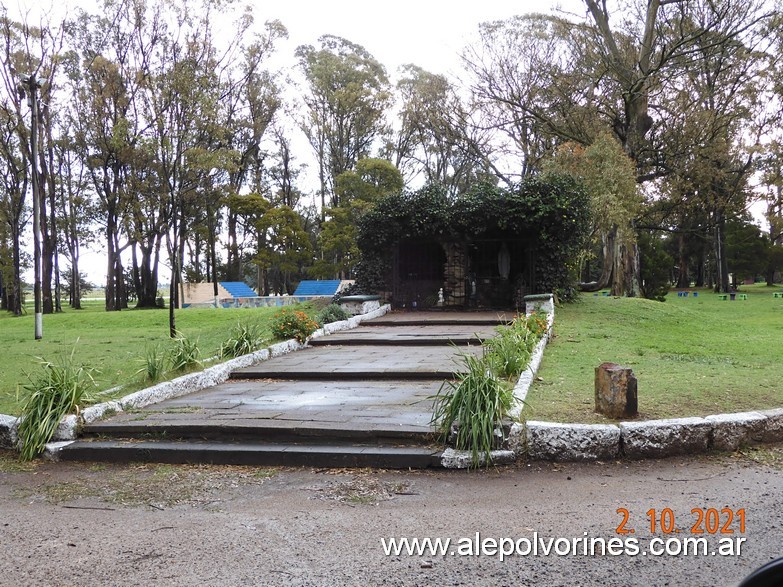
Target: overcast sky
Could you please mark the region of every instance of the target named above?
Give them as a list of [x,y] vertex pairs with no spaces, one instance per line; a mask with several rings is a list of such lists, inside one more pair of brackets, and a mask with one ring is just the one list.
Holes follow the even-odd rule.
[[[583,0],[497,0],[457,3],[452,0],[398,0],[387,3],[373,3],[360,0],[235,0],[237,7],[248,4],[254,8],[254,15],[258,23],[276,19],[281,21],[289,31],[289,42],[280,45],[280,52],[291,55],[296,46],[303,44],[316,44],[319,36],[326,34],[336,35],[363,46],[393,74],[400,65],[414,63],[433,73],[452,73],[458,66],[457,55],[471,34],[476,33],[479,23],[532,12],[550,12],[555,9],[562,9],[581,14],[585,12]],[[30,13],[34,23],[41,10],[53,16],[53,21],[79,6],[91,11],[102,2],[93,0],[0,0],[9,10],[12,17]]]
[[332,2],[305,0],[290,0],[286,2],[258,1],[255,16],[260,21],[278,19],[289,29],[290,45],[315,44],[319,36],[326,34],[340,36],[363,46],[393,74],[400,65],[412,63],[434,73],[454,73],[458,65],[457,56],[469,37],[477,31],[479,23],[503,19],[530,12],[547,12],[559,5],[573,11],[584,12],[582,0],[541,0],[534,2],[527,0],[498,0],[459,3],[441,0],[399,0],[385,4],[353,0],[336,0]]

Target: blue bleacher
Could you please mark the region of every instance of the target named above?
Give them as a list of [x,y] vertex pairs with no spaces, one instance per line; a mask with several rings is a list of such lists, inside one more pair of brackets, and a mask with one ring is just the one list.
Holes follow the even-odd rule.
[[256,297],[258,294],[244,282],[220,282],[220,285],[226,289],[234,298]]
[[293,295],[296,296],[334,296],[339,288],[341,281],[339,280],[302,280]]

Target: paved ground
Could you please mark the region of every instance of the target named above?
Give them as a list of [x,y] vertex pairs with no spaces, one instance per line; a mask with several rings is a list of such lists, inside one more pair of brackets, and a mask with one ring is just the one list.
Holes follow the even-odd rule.
[[[783,446],[738,455],[627,462],[558,465],[539,463],[478,472],[452,471],[388,472],[373,470],[262,469],[245,467],[193,467],[162,465],[90,465],[75,463],[41,463],[24,470],[0,452],[0,585],[79,586],[218,585],[233,586],[414,586],[615,587],[642,586],[732,587],[755,568],[783,554]],[[619,507],[629,510],[628,527],[641,548],[637,555],[570,555],[482,556],[384,555],[382,538],[445,538],[494,539],[619,538],[616,529],[623,519]],[[653,538],[695,537],[691,530],[696,520],[693,508],[745,509],[746,529],[741,532],[736,518],[728,527],[734,534],[706,534],[711,552],[721,538],[746,539],[738,556],[645,555]],[[681,535],[650,532],[648,510],[661,512],[670,507]]]
[[[509,319],[501,312],[393,312],[353,330],[340,332],[317,340],[319,345],[268,360],[235,372],[235,378],[221,385],[147,407],[139,412],[120,414],[95,427],[99,431],[102,425],[138,427],[142,425],[152,428],[170,425],[203,425],[276,428],[399,430],[426,433],[431,432],[432,402],[444,380],[452,376],[460,353],[480,353],[479,337],[493,336],[497,325],[489,322]],[[449,341],[460,341],[459,347]]]

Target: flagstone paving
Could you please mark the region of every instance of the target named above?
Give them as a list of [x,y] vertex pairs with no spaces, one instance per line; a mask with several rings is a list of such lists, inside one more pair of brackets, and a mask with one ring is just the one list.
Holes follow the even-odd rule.
[[[173,460],[177,441],[189,441],[190,460],[204,458],[210,447],[193,445],[206,439],[220,439],[235,447],[238,460],[245,459],[262,442],[265,459],[272,459],[269,443],[289,443],[278,447],[281,454],[305,447],[306,452],[328,451],[327,445],[340,445],[346,454],[365,453],[370,445],[389,452],[388,444],[427,444],[435,431],[431,423],[433,400],[444,382],[454,377],[461,353],[481,353],[480,339],[494,335],[496,326],[511,317],[494,312],[394,312],[356,328],[317,339],[309,347],[235,371],[225,383],[86,426],[84,433],[90,437],[119,438],[127,441],[156,436],[167,441],[165,459]],[[153,454],[154,447],[135,444],[135,455]],[[428,462],[433,448],[422,449],[422,463]],[[224,445],[214,449],[223,459],[230,450]],[[103,445],[93,440],[93,453]],[[78,445],[69,451],[75,456],[81,449]],[[314,447],[313,442],[323,442],[324,446]]]

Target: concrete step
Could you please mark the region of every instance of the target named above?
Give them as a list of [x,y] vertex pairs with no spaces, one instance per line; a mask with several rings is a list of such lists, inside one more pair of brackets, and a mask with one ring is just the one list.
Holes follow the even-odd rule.
[[389,369],[384,371],[368,369],[322,371],[311,371],[303,370],[299,371],[262,369],[256,367],[252,369],[243,369],[234,371],[229,375],[230,380],[265,379],[287,381],[318,381],[323,380],[336,381],[431,381],[452,380],[457,378],[458,372],[451,369],[419,370],[405,370]]
[[203,422],[189,422],[99,421],[85,426],[81,432],[83,438],[92,440],[123,439],[166,440],[208,440],[224,442],[259,442],[307,444],[335,444],[344,445],[352,443],[403,446],[424,446],[436,441],[436,433],[432,431],[422,431],[421,427],[401,425],[395,429],[365,424],[361,426],[338,423],[330,427],[323,424],[297,425],[289,421],[233,421],[222,424]]
[[464,346],[481,344],[482,338],[475,336],[443,337],[438,338],[412,335],[408,336],[382,339],[376,338],[370,338],[365,335],[359,336],[352,336],[348,334],[342,334],[338,336],[330,336],[313,339],[307,343],[314,347],[325,346],[368,346],[395,347],[402,346],[406,347],[425,346],[423,347],[450,345]]
[[429,326],[496,326],[510,322],[513,317],[505,318],[478,317],[472,318],[456,319],[445,317],[430,317],[419,319],[408,317],[404,319],[390,318],[378,318],[364,322],[362,326],[373,327],[379,326],[392,327]]
[[433,447],[406,447],[351,444],[288,444],[248,442],[183,441],[79,440],[61,449],[59,456],[60,460],[100,462],[151,462],[177,464],[203,463],[233,465],[273,466],[344,467],[367,467],[397,469],[415,468],[420,469],[440,466],[441,449]]

